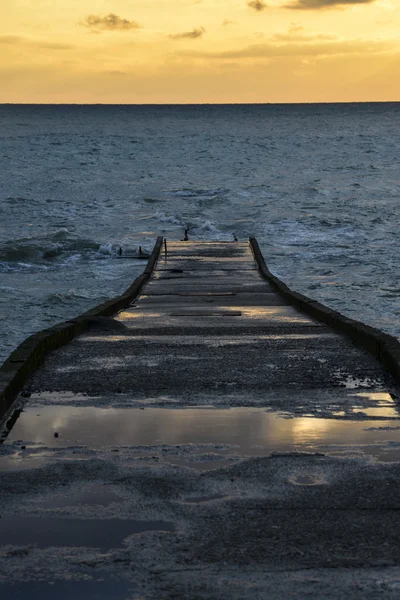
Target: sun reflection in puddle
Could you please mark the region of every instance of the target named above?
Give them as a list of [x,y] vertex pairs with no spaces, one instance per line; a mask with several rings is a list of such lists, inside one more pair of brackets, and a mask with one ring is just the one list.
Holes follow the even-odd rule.
[[89,458],[95,453],[122,449],[119,455],[139,459],[143,453],[168,462],[169,454],[163,452],[163,448],[176,448],[173,459],[195,461],[206,453],[218,451],[220,460],[252,456],[264,456],[274,452],[304,452],[335,451],[353,452],[358,448],[363,453],[378,456],[388,444],[400,444],[400,431],[387,427],[398,422],[394,407],[374,408],[354,407],[356,412],[346,411],[346,417],[330,418],[295,416],[286,420],[281,413],[255,408],[234,408],[228,409],[200,408],[105,408],[52,405],[41,407],[39,414],[37,407],[26,407],[6,439],[3,447],[8,450],[8,457],[1,457],[0,466],[8,468],[4,461],[8,464],[17,458],[29,468],[33,462],[32,454],[39,452],[50,452],[49,457],[43,456],[42,461],[73,458],[79,460],[79,454],[83,452],[82,459]]
[[370,417],[391,418],[398,418],[398,414],[394,407],[384,407],[380,406],[376,408],[372,407],[368,408],[357,408],[357,407],[353,409],[353,413],[358,414],[363,414]]

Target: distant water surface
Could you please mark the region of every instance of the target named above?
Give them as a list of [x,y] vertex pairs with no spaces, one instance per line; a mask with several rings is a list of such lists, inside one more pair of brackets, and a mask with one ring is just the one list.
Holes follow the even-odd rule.
[[292,287],[350,316],[400,337],[400,241],[399,220],[400,180],[400,103],[368,104],[193,106],[0,106],[0,292],[0,362],[29,334],[72,316],[124,290],[144,267],[143,261],[121,260],[118,255],[120,246],[124,252],[150,251],[158,234],[180,240],[186,227],[194,240],[245,240],[251,234],[257,237],[270,269]]

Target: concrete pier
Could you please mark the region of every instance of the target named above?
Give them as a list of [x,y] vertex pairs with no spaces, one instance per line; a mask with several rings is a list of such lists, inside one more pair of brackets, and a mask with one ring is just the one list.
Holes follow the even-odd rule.
[[[400,591],[400,421],[397,383],[386,367],[354,341],[364,335],[346,336],[326,324],[332,315],[323,322],[297,309],[264,278],[254,243],[168,242],[162,249],[151,276],[136,299],[113,317],[89,317],[86,330],[69,344],[53,352],[27,382],[4,431],[0,454],[0,593],[7,598],[163,599],[354,598],[398,598]],[[375,346],[372,334],[366,347]]]

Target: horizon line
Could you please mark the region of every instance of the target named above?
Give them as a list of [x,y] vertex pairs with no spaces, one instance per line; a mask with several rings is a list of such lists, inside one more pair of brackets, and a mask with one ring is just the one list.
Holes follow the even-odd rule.
[[210,102],[188,103],[161,103],[157,102],[145,103],[120,103],[114,102],[110,103],[102,102],[16,102],[0,102],[0,106],[137,106],[174,106],[179,107],[208,106],[259,106],[294,105],[319,105],[342,104],[346,105],[355,104],[400,104],[400,100],[360,100],[358,101],[315,101],[293,102]]

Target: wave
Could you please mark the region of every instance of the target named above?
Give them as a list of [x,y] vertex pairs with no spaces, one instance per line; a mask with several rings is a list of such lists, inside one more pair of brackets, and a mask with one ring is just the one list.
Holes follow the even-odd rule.
[[71,289],[66,292],[50,294],[46,297],[45,301],[53,305],[57,305],[72,304],[70,303],[82,300],[88,300],[97,299],[98,294],[94,292],[90,293],[89,291],[85,292],[81,290],[79,292],[73,289]]
[[333,218],[329,219],[325,217],[319,218],[314,218],[303,220],[295,220],[289,219],[277,220],[266,226],[264,231],[268,232],[272,240],[277,239],[284,242],[284,246],[307,246],[323,244],[321,251],[327,246],[342,247],[349,248],[349,241],[353,240],[357,233],[355,226],[350,222],[345,219]]
[[72,251],[98,248],[98,244],[92,240],[83,239],[70,233],[68,230],[63,228],[56,231],[49,235],[23,238],[6,241],[0,244],[0,260],[17,260],[25,258],[40,259],[52,258],[63,251]]
[[204,235],[209,239],[210,236],[218,240],[233,240],[233,232],[224,232],[219,229],[215,224],[208,220],[204,222],[199,224],[193,227],[193,231],[196,235],[200,237]]
[[332,190],[328,188],[323,188],[316,186],[312,185],[309,187],[310,191],[311,191],[318,195],[320,195],[324,197],[330,197],[333,191],[334,190]]
[[198,189],[188,188],[180,188],[182,189],[173,190],[170,192],[173,196],[180,197],[190,198],[194,197],[199,198],[205,198],[209,199],[214,197],[223,195],[229,192],[229,190],[225,188]]
[[102,243],[89,238],[84,238],[72,233],[68,229],[62,228],[48,235],[10,240],[0,243],[0,271],[5,272],[17,270],[46,270],[58,268],[62,266],[69,266],[81,260],[95,260],[118,257],[122,252],[120,244],[113,242]]
[[205,220],[200,217],[196,217],[188,219],[178,215],[168,215],[162,211],[158,211],[151,216],[156,219],[157,219],[163,223],[168,223],[172,225],[176,225],[182,228],[182,233],[186,230],[190,238],[191,237],[201,239],[205,238],[223,241],[231,241],[235,238],[233,230],[224,231],[210,220]]
[[161,211],[157,211],[157,212],[153,214],[153,218],[155,218],[164,223],[169,223],[179,225],[182,227],[186,228],[187,227],[187,223],[183,221],[180,217],[171,215],[166,215],[166,213]]

